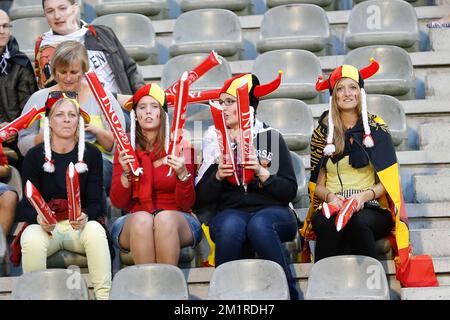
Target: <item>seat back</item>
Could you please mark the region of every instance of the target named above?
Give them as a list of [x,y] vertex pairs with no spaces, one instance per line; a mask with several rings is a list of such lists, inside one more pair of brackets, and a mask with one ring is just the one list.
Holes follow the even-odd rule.
[[223,56],[232,56],[236,54],[242,44],[242,38],[240,22],[236,14],[231,11],[223,9],[201,9],[199,10],[189,11],[182,14],[176,20],[172,36],[172,44],[170,48],[170,54],[173,56],[190,53],[208,53],[214,49],[219,54]]
[[316,98],[319,95],[315,88],[317,77],[322,71],[319,59],[312,53],[305,50],[287,49],[266,52],[258,56],[255,60],[251,72],[258,76],[261,83],[266,83],[272,81],[277,75],[279,70],[283,70],[283,74],[281,84],[275,91],[265,98],[289,98],[305,100]]
[[12,35],[17,39],[19,46],[20,51],[21,51],[27,55],[29,59],[33,62],[35,58],[34,55],[35,44],[38,37],[39,36],[50,29],[46,20],[44,17],[32,17],[28,18],[23,18],[11,21],[11,25],[13,26],[12,31]]
[[344,63],[354,65],[359,69],[368,65],[372,57],[376,59],[380,65],[378,72],[373,76],[365,80],[365,89],[367,93],[372,93],[383,94],[401,97],[411,92],[414,92],[414,96],[409,99],[415,99],[415,90],[416,84],[413,65],[409,54],[403,49],[398,46],[370,46],[358,48],[348,53],[344,59]]
[[31,17],[43,17],[44,14],[41,0],[14,0],[11,6],[9,11],[9,15],[12,20]]
[[8,181],[6,181],[7,184],[13,187],[17,190],[19,199],[19,202],[22,198],[23,194],[22,186],[22,182],[21,177],[19,172],[15,167],[11,166],[9,166],[11,173]]
[[312,4],[317,5],[322,7],[326,7],[330,5],[332,5],[335,0],[266,0],[266,5],[270,8],[283,5],[292,4],[299,4],[297,3],[306,4]]
[[161,13],[163,9],[168,7],[168,0],[97,0],[95,7],[96,14],[99,16],[110,14],[127,12],[130,13],[138,13],[147,16],[155,16]]
[[110,27],[114,32],[121,43],[129,55],[136,61],[142,61],[147,59],[156,52],[155,46],[155,32],[151,20],[147,17],[141,14],[135,13],[117,13],[115,14],[110,14],[101,16],[93,20],[91,24],[100,25],[104,25]]
[[368,111],[380,117],[388,125],[392,138],[394,145],[397,146],[401,144],[407,137],[407,132],[406,117],[405,112],[402,105],[399,100],[391,96],[385,95],[367,95],[367,103]]
[[390,300],[389,289],[384,268],[379,261],[371,257],[352,255],[344,255],[325,258],[313,264],[308,281],[308,286],[305,298],[309,300],[334,299],[345,300],[366,300],[370,299],[379,300]]
[[295,49],[303,49],[311,51],[318,51],[324,49],[330,39],[330,28],[327,16],[324,9],[316,5],[308,4],[289,4],[275,7],[267,11],[264,15],[261,25],[260,41],[257,43],[258,51],[261,52],[272,50],[288,48]]
[[369,0],[356,4],[350,12],[345,38],[346,45],[350,48],[355,48],[370,45],[395,45],[406,48],[411,47],[420,40],[419,29],[417,16],[414,8],[408,2],[400,0]]
[[[166,89],[181,78],[184,71],[188,71],[193,69],[209,55],[205,53],[195,53],[191,54],[186,54],[177,56],[172,58],[164,65],[161,76],[161,86]],[[221,88],[226,80],[232,77],[231,69],[227,60],[219,56],[219,60],[221,64],[216,66],[210,70],[191,85],[190,86],[190,90],[208,90]]]
[[171,265],[161,264],[141,264],[124,268],[117,272],[113,279],[110,295],[110,300],[187,300],[189,295],[186,281],[181,269]]
[[216,267],[210,282],[208,294],[208,300],[288,300],[290,297],[288,286],[285,274],[281,266],[272,261],[259,259],[245,259],[227,262]]
[[272,127],[280,131],[290,150],[301,150],[308,147],[314,127],[313,126],[313,116],[311,111],[307,104],[300,100],[283,98],[277,99],[268,99],[261,101],[257,109],[256,115],[258,119],[268,124]]
[[0,277],[6,276],[9,272],[9,261],[7,255],[8,255],[6,235],[5,234],[2,225],[0,225]]
[[71,269],[49,269],[45,270],[25,273],[18,277],[13,285],[11,296],[11,300],[87,300],[89,298],[87,285],[83,277],[78,271]]
[[308,200],[308,181],[306,175],[306,170],[302,160],[300,156],[294,152],[290,151],[292,161],[295,173],[297,183],[298,187],[296,196],[292,202],[295,207],[304,207],[308,205],[301,203],[298,205],[304,196]]

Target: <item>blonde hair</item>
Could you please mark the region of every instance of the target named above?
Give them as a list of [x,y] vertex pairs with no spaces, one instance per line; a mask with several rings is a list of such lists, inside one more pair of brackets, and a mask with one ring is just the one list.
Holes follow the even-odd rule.
[[[335,89],[332,94],[332,104],[331,109],[332,117],[332,121],[334,125],[334,144],[336,148],[334,154],[336,155],[344,153],[345,143],[345,131],[347,130],[344,126],[341,116],[340,108],[338,107],[337,98],[337,91],[336,89],[339,84],[344,78],[340,78],[334,87]],[[361,117],[362,112],[361,93],[360,93],[356,110],[359,120]],[[358,87],[359,89],[359,84]]]
[[67,68],[71,66],[74,62],[80,62],[83,73],[87,72],[89,69],[89,60],[86,48],[79,42],[73,40],[69,40],[61,43],[56,47],[51,63],[51,70],[53,75],[56,75],[56,68]]

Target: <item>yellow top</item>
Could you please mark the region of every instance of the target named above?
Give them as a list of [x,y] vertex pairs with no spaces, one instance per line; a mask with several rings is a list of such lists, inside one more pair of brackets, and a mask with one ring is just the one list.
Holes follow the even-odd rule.
[[[331,160],[331,159],[326,162],[326,185],[327,189],[334,193],[340,192],[344,190],[354,189],[355,190],[366,190],[371,188],[375,183],[375,174],[374,169],[371,163],[363,168],[355,169],[349,163],[349,156],[346,156],[335,164]],[[342,187],[340,186],[342,181]]]

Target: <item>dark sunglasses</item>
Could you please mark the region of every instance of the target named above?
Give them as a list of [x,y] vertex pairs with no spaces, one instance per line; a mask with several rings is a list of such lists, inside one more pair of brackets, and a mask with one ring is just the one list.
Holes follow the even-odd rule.
[[45,104],[46,108],[46,115],[48,115],[48,113],[52,106],[59,100],[65,98],[73,99],[77,100],[78,94],[74,91],[51,91],[53,92],[49,92],[49,94]]

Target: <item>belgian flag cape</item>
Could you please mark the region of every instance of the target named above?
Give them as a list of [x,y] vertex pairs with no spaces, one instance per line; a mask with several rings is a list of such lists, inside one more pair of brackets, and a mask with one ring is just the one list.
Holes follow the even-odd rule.
[[[395,223],[390,238],[395,254],[395,262],[397,278],[403,286],[428,286],[437,284],[432,261],[430,256],[420,256],[419,269],[416,262],[412,263],[412,247],[409,240],[408,220],[400,181],[399,168],[393,143],[387,126],[381,118],[375,115],[368,114],[369,125],[375,146],[369,149],[361,145],[364,133],[362,122],[360,120],[351,131],[353,139],[361,148],[370,161],[380,181],[386,189],[386,195],[378,199],[381,205],[389,210]],[[320,118],[318,127],[314,130],[311,141],[311,176],[308,187],[311,204],[302,228],[300,229],[300,233],[305,239],[300,260],[304,262],[311,262],[311,256],[308,241],[316,239],[311,224],[311,219],[313,214],[318,208],[321,203],[314,195],[320,169],[324,166],[328,157],[324,156],[323,150],[326,145],[328,116],[328,111],[325,111]],[[424,272],[429,274],[430,281],[423,282]],[[418,277],[419,281],[413,280]],[[422,270],[424,265],[426,270]]]

